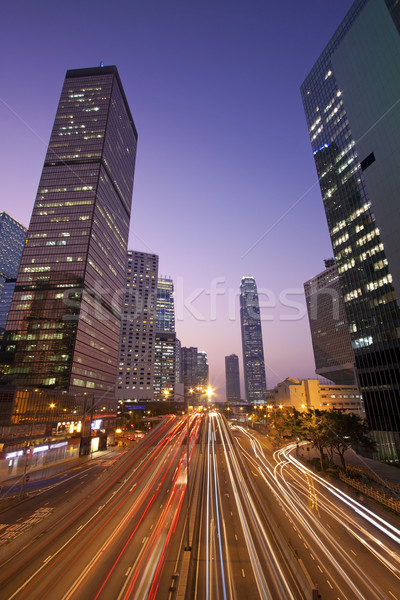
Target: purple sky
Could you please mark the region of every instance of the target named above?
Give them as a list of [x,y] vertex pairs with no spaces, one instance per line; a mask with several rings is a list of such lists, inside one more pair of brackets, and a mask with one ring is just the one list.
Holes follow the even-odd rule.
[[[313,377],[315,369],[302,283],[323,270],[323,262],[332,252],[300,96],[299,87],[352,3],[348,0],[292,0],[282,3],[263,0],[177,0],[77,1],[64,2],[20,0],[3,5],[0,50],[3,59],[0,100],[1,209],[28,226],[66,69],[115,64],[118,68],[139,134],[129,248],[156,253],[160,256],[160,275],[173,277],[176,288],[177,335],[185,346],[195,346],[208,352],[211,383],[220,399],[225,399],[224,355],[241,353],[238,291],[242,275],[255,276],[262,306],[264,347],[268,388],[287,377]],[[289,308],[296,301],[301,308]]]

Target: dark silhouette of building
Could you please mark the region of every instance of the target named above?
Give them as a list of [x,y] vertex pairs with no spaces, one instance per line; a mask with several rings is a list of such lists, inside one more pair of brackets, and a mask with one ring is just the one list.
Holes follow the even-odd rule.
[[227,402],[237,402],[241,400],[240,389],[239,362],[238,356],[236,354],[232,354],[225,357],[225,364],[226,386],[226,398]]
[[334,259],[325,260],[325,270],[305,283],[304,287],[317,374],[326,378],[338,385],[356,385],[354,369],[354,357],[344,303],[340,287],[336,265]]

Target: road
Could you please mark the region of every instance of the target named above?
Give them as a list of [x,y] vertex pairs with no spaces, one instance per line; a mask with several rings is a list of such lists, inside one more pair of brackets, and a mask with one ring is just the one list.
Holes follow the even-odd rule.
[[[137,447],[127,452],[123,460],[119,461],[82,496],[78,496],[68,505],[56,508],[53,520],[44,519],[45,527],[33,539],[25,540],[20,549],[2,562],[0,580],[2,598],[28,598],[32,600],[47,597],[52,599],[111,598],[144,598],[167,597],[166,590],[158,589],[168,548],[177,526],[186,488],[186,420],[171,417],[147,436]],[[191,420],[190,449],[192,454],[199,433],[201,418],[193,416]]]
[[240,426],[233,426],[233,431],[244,456],[253,479],[254,488],[268,503],[275,523],[279,524],[280,538],[285,540],[299,566],[304,572],[311,586],[318,587],[323,599],[375,600],[379,599],[398,600],[400,596],[400,519],[379,507],[368,508],[355,498],[355,494],[344,491],[344,486],[336,486],[311,471],[296,456],[296,443],[273,453],[263,437]]
[[35,496],[3,514],[0,535],[0,586],[2,599],[101,600],[243,600],[310,600],[318,588],[324,600],[400,600],[400,519],[387,511],[360,501],[340,483],[336,485],[309,470],[298,457],[299,449],[293,444],[274,452],[266,438],[237,424],[229,424],[218,412],[206,416],[190,415],[188,430],[186,417],[168,416],[137,445],[98,464],[89,464],[45,482]]
[[198,536],[193,539],[192,560],[194,566],[185,598],[197,600],[249,598],[256,600],[259,598],[275,600],[305,598],[278,543],[274,532],[270,527],[261,503],[253,497],[245,467],[225,420],[219,413],[211,413],[208,418],[204,448],[204,462],[202,478],[202,496],[198,521]]

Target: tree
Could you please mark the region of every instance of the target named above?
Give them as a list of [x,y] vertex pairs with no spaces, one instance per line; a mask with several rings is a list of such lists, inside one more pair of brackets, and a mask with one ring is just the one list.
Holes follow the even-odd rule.
[[368,429],[364,421],[357,415],[353,413],[346,413],[337,409],[335,409],[326,413],[325,421],[330,433],[327,440],[327,446],[338,454],[343,468],[347,468],[344,457],[345,452],[353,445],[360,445],[364,448],[370,450],[374,450],[375,444],[368,436]]

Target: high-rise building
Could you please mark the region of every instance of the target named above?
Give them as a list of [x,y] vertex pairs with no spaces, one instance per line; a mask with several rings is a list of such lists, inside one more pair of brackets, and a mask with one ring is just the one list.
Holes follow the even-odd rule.
[[209,369],[207,353],[204,351],[198,351],[197,356],[197,387],[207,388],[209,384]]
[[196,347],[181,347],[181,366],[182,380],[184,385],[185,393],[191,388],[197,387],[197,374],[198,364],[197,360],[198,348]]
[[312,340],[313,349],[317,374],[330,380],[339,385],[355,385],[354,357],[342,293],[340,287],[337,269],[334,259],[325,260],[326,270],[304,283],[304,287]]
[[122,300],[125,287],[125,270],[137,141],[137,133],[117,69],[111,66],[67,71],[42,172],[6,329],[4,345],[12,360],[8,379],[18,385],[80,393],[85,392],[106,405],[115,406],[115,385],[118,359]]
[[174,296],[174,287],[172,279],[162,278],[158,278],[157,295],[157,309],[156,330],[162,332],[175,332],[175,319]]
[[244,375],[246,401],[253,403],[262,403],[266,401],[266,379],[261,324],[257,287],[254,277],[250,276],[244,276],[241,281],[240,290],[240,309]]
[[378,455],[383,459],[400,460],[400,313],[399,309],[400,275],[400,213],[398,209],[400,144],[400,37],[400,14],[398,4],[389,0],[356,0],[303,83],[301,89],[304,108],[348,321],[354,354],[357,379],[364,401],[367,418],[378,446]]
[[154,400],[170,400],[174,397],[175,387],[175,348],[176,334],[172,332],[157,331],[155,341],[154,388]]
[[154,400],[161,400],[172,399],[175,390],[176,376],[176,343],[175,322],[174,291],[173,280],[165,278],[158,278],[157,292],[156,321],[155,357],[154,380]]
[[153,401],[154,360],[156,331],[155,327],[158,268],[158,255],[129,250],[127,254],[126,279],[126,286],[124,298],[123,314],[121,326],[119,369],[116,390],[116,399],[126,401]]
[[237,402],[241,400],[240,389],[239,362],[238,356],[236,354],[232,354],[225,357],[225,364],[226,386],[226,398],[227,402]]
[[27,235],[27,229],[4,211],[0,213],[0,336],[2,336],[6,324],[16,280]]

